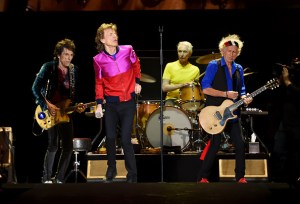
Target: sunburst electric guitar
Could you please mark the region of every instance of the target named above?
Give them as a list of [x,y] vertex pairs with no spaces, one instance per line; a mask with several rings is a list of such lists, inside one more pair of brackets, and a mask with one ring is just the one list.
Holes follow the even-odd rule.
[[[223,101],[223,103],[219,106],[207,106],[200,111],[199,116],[199,123],[205,132],[209,133],[210,134],[217,134],[221,133],[224,129],[227,123],[227,121],[237,118],[237,115],[233,115],[233,111],[243,104],[243,99],[241,99],[235,103],[231,100],[227,99]],[[279,87],[279,83],[277,79],[270,79],[266,84],[250,94],[251,97],[254,97],[259,94],[268,89],[272,89],[272,90],[278,87]]]
[[[73,113],[79,105],[71,106],[70,105],[72,101],[69,99],[68,99],[54,105],[60,108],[59,112],[58,110],[55,116],[52,116],[49,112],[48,110],[43,111],[40,105],[37,106],[35,111],[35,115],[34,117],[40,127],[46,130],[60,123],[70,122],[69,114]],[[96,102],[92,102],[84,104],[85,107],[88,108],[96,105]]]

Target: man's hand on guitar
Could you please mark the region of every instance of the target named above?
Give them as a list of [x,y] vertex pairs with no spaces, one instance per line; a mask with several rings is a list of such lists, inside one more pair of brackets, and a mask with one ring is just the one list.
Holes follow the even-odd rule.
[[81,113],[85,111],[86,107],[86,105],[82,103],[78,103],[76,106],[76,112]]
[[52,116],[56,116],[57,111],[58,111],[61,109],[59,108],[55,105],[51,103],[47,100],[46,99],[47,108],[49,112]]
[[243,100],[244,105],[247,106],[253,101],[253,97],[251,97],[251,96],[248,92],[247,95],[245,95],[241,97]]
[[234,99],[233,100],[237,99],[238,95],[238,92],[236,91],[227,91],[226,93],[226,97],[230,99]]

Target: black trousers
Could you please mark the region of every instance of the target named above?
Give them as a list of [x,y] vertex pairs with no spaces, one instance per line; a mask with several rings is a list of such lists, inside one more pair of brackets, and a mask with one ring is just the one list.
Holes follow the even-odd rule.
[[[228,122],[225,131],[228,132],[232,141],[235,146],[235,177],[237,181],[245,175],[245,143],[244,138],[242,134],[241,122],[239,118],[237,121],[233,122]],[[210,146],[203,161],[200,169],[198,173],[198,180],[202,178],[209,178],[214,161],[216,157],[216,155],[220,147],[222,136],[222,134],[218,134],[214,135],[211,135],[211,141]]]
[[107,154],[108,162],[107,160],[108,167],[116,167],[116,146],[117,130],[119,126],[119,130],[121,141],[121,145],[123,149],[124,153],[125,167],[127,171],[127,177],[136,177],[137,175],[136,161],[134,151],[133,145],[131,142],[131,137],[133,126],[133,122],[136,109],[136,105],[134,99],[127,102],[111,103],[106,103],[104,107],[105,107],[105,115],[104,113],[106,132],[106,142]]
[[46,153],[44,159],[43,176],[42,180],[44,181],[51,180],[56,154],[59,148],[61,147],[61,152],[57,166],[57,169],[55,175],[56,179],[63,181],[71,159],[73,148],[73,127],[72,118],[70,123],[62,123],[55,126],[49,129],[48,130],[48,145]]

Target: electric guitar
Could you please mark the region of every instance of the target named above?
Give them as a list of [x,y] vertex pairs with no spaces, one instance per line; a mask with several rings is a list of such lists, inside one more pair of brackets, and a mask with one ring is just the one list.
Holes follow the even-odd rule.
[[[223,103],[219,106],[207,106],[202,109],[198,116],[199,116],[199,123],[204,130],[206,132],[210,134],[218,134],[222,132],[226,126],[227,122],[228,121],[237,118],[237,115],[234,115],[233,112],[235,110],[244,103],[242,99],[234,103],[232,100],[227,99],[223,101]],[[270,79],[266,84],[250,94],[249,97],[254,97],[259,94],[268,89],[272,89],[272,90],[278,87],[279,87],[279,81],[276,79]]]
[[[60,123],[63,123],[70,122],[70,119],[68,115],[74,112],[78,106],[82,106],[80,105],[70,106],[71,102],[73,102],[69,99],[67,99],[55,105],[61,109],[55,113],[57,114],[54,116],[51,115],[48,110],[43,111],[40,105],[37,106],[35,112],[35,116],[34,118],[42,129],[46,130]],[[96,105],[96,102],[92,102],[84,104],[85,108],[88,108]]]

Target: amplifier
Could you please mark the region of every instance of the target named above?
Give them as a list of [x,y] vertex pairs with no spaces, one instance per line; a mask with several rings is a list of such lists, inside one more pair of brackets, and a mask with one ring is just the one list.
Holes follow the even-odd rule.
[[[87,181],[100,181],[105,179],[105,176],[107,168],[107,160],[88,160],[87,163]],[[116,160],[117,176],[114,178],[117,180],[126,180],[127,171],[125,168],[125,164],[123,159],[121,160]]]
[[[245,178],[253,179],[254,180],[258,179],[259,180],[267,180],[268,178],[268,174],[267,159],[246,159],[246,165]],[[235,171],[234,173],[235,165],[235,159],[219,159],[219,174],[220,180],[224,180],[233,179],[235,178]]]
[[12,140],[13,142],[12,128],[10,127],[0,127],[0,159],[1,165],[4,165],[4,167],[12,165],[11,164],[12,160],[11,156]]

